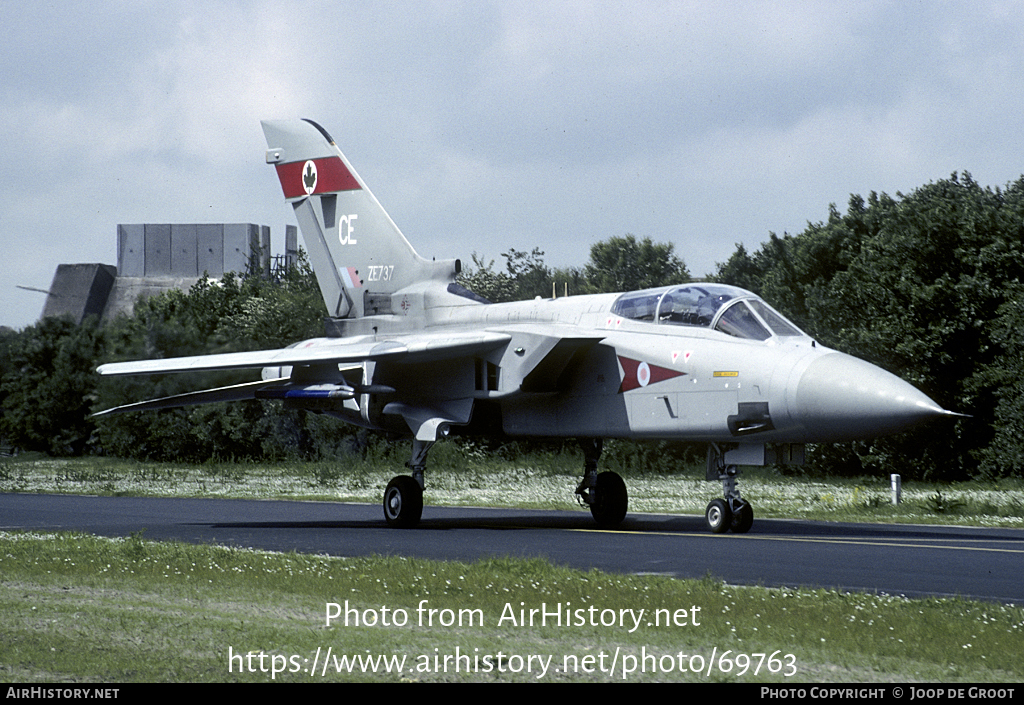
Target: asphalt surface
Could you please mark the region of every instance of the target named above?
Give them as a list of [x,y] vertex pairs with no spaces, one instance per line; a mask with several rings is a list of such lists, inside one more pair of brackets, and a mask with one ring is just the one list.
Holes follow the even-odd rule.
[[427,506],[417,529],[402,530],[386,528],[380,505],[277,501],[0,494],[0,530],[78,530],[104,536],[124,536],[143,530],[145,538],[346,556],[399,555],[466,562],[491,555],[542,556],[562,565],[624,573],[651,573],[698,579],[709,574],[728,583],[818,587],[914,596],[959,596],[1024,605],[1024,534],[1023,530],[907,525],[852,524],[810,521],[757,519],[748,535],[711,535],[700,516],[629,514],[618,531],[598,530],[588,512],[433,507]]

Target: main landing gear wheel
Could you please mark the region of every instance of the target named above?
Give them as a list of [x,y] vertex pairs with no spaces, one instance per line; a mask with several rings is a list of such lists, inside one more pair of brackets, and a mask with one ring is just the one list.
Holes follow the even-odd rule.
[[601,528],[615,528],[621,523],[627,513],[628,503],[628,495],[625,483],[617,473],[608,471],[601,473],[597,476],[595,492],[595,502],[590,505],[591,514]]
[[385,520],[389,526],[397,528],[410,528],[416,525],[421,518],[423,506],[423,490],[415,479],[410,476],[397,476],[390,481],[385,490],[383,498],[383,505]]
[[707,506],[705,512],[705,517],[708,527],[712,533],[718,534],[727,532],[730,528],[733,519],[733,515],[726,500],[722,499],[713,499]]
[[752,525],[754,518],[752,507],[749,502],[742,500],[736,500],[733,505],[730,529],[735,533],[745,533],[749,531]]

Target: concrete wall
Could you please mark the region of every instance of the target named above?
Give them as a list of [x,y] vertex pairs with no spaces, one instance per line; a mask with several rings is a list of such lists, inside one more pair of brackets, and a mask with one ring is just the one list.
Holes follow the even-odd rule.
[[123,224],[117,226],[119,276],[136,278],[147,277],[193,278],[202,276],[204,272],[215,279],[230,271],[245,272],[251,256],[257,252],[261,257],[260,267],[268,273],[270,264],[270,227],[251,224]]
[[[71,315],[79,324],[87,315],[94,314],[108,320],[122,313],[130,315],[139,296],[149,296],[171,289],[187,290],[205,275],[218,279],[228,272],[246,272],[252,256],[259,255],[259,269],[269,276],[271,272],[271,229],[267,226],[244,223],[240,224],[121,224],[117,226],[117,267],[101,264],[59,264],[42,315]],[[297,254],[297,234],[294,226],[286,226],[286,255]]]
[[70,316],[79,324],[89,315],[102,316],[117,275],[116,269],[112,265],[98,264],[63,264],[58,266],[44,306],[43,317],[52,316]]
[[133,314],[135,303],[142,297],[149,297],[173,289],[178,289],[187,292],[193,285],[199,281],[199,277],[187,278],[157,277],[122,277],[118,276],[107,298],[102,315],[104,321],[112,320],[121,314],[129,316]]
[[294,266],[298,261],[299,248],[298,243],[298,234],[297,227],[293,225],[286,225],[285,236],[285,264],[289,267]]

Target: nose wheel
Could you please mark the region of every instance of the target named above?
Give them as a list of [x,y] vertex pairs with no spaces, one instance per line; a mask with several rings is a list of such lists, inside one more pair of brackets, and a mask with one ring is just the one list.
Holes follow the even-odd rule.
[[707,506],[705,512],[705,520],[710,532],[719,534],[730,531],[737,533],[746,533],[752,527],[754,516],[751,504],[742,498],[737,485],[737,480],[741,470],[735,465],[724,465],[722,450],[712,444],[709,449],[707,480],[721,480],[723,488],[723,498],[713,499]]
[[725,533],[731,530],[735,533],[745,533],[749,531],[753,523],[754,516],[751,504],[740,498],[726,500],[719,498],[711,501],[707,506],[705,512],[706,524],[712,533]]

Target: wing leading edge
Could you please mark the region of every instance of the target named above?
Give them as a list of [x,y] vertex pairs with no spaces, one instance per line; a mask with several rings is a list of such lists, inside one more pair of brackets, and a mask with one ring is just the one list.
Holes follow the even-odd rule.
[[382,341],[371,337],[356,339],[319,339],[283,349],[195,356],[103,364],[97,371],[103,376],[122,375],[136,375],[292,366],[339,364],[387,360],[407,362],[428,362],[488,351],[508,342],[512,337],[508,334],[485,331],[432,335],[423,334]]

